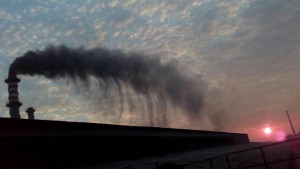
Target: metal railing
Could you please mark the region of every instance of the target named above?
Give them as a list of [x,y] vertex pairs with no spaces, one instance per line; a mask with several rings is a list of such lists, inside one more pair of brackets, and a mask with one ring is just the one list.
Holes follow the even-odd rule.
[[291,169],[295,169],[300,166],[299,162],[300,158],[300,137],[280,142],[274,143],[252,148],[242,150],[229,153],[223,155],[210,158],[199,161],[183,164],[182,166],[188,169],[201,168],[206,169],[220,169],[218,168],[227,169],[247,169],[260,168],[271,169],[275,168],[284,169],[284,168]]

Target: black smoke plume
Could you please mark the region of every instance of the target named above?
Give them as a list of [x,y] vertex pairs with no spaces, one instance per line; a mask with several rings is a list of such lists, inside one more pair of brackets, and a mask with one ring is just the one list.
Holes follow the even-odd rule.
[[[104,48],[85,49],[83,48],[71,48],[64,46],[50,46],[43,50],[29,51],[22,56],[18,57],[10,66],[10,72],[14,72],[18,74],[31,76],[38,75],[44,76],[49,79],[64,78],[75,80],[79,80],[84,82],[88,81],[90,76],[94,77],[105,82],[114,81],[119,91],[122,90],[122,86],[130,86],[136,93],[144,95],[147,100],[152,103],[154,98],[161,107],[166,108],[166,102],[170,101],[174,107],[180,107],[190,115],[197,115],[202,110],[202,97],[201,84],[197,83],[193,80],[183,76],[174,63],[164,63],[157,57],[151,57],[138,53],[126,53],[119,50],[111,50]],[[148,108],[153,110],[153,104],[149,104]]]

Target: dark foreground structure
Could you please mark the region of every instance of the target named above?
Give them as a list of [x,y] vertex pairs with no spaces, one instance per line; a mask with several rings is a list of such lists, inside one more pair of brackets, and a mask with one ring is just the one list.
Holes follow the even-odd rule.
[[87,123],[34,120],[0,118],[0,157],[1,161],[0,168],[83,168],[105,162],[134,159],[143,157],[156,156],[171,153],[191,150],[212,147],[236,144],[249,142],[248,136],[245,134],[189,130],[148,127],[138,127]]

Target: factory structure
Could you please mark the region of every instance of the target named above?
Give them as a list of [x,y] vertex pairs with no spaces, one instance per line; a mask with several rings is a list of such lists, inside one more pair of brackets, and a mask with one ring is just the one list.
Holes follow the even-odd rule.
[[166,154],[220,146],[248,143],[249,139],[247,134],[195,130],[163,128],[155,127],[147,127],[129,126],[102,124],[43,120],[37,120],[34,116],[35,108],[29,107],[26,111],[29,119],[21,119],[19,108],[23,105],[19,100],[18,84],[20,80],[15,72],[10,72],[8,77],[5,81],[8,85],[8,102],[6,105],[9,109],[10,118],[0,118],[0,154],[1,164],[7,168],[55,168],[58,166],[65,168],[77,167],[98,164],[102,162],[125,160]]
[[19,100],[18,95],[19,95],[18,90],[18,84],[20,81],[21,80],[17,77],[15,72],[11,72],[10,71],[9,76],[5,81],[8,85],[8,102],[5,106],[9,108],[9,113],[11,118],[12,118],[20,119],[21,117],[20,116],[19,109],[22,104]]
[[[19,100],[18,84],[20,81],[15,72],[10,72],[8,77],[5,81],[8,85],[8,102],[5,106],[9,108],[9,113],[11,118],[14,119],[21,119],[20,112],[19,110],[22,105],[22,104]],[[32,107],[28,107],[26,111],[25,111],[27,114],[29,119],[33,120],[34,119],[34,115],[35,109]]]

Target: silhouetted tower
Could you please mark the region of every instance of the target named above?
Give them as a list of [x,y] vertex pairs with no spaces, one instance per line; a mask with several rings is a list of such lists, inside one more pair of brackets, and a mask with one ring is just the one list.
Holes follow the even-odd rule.
[[32,107],[28,107],[30,108],[27,108],[26,112],[28,115],[28,119],[34,120],[35,119],[34,115],[35,109]]
[[8,95],[9,102],[5,105],[10,108],[9,113],[11,118],[12,118],[20,119],[21,117],[20,116],[19,109],[22,104],[19,100],[18,95],[19,95],[18,90],[18,84],[20,81],[19,77],[18,79],[15,72],[10,72],[8,77],[5,81],[8,85],[8,89],[9,97]]

